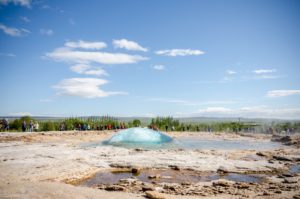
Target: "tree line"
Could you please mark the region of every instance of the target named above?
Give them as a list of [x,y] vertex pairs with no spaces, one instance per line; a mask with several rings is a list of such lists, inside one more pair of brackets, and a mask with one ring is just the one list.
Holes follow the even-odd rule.
[[[300,122],[280,122],[267,124],[263,124],[252,122],[242,122],[238,121],[234,122],[199,122],[195,123],[181,122],[179,120],[172,117],[155,117],[157,118],[152,118],[150,123],[146,126],[155,130],[168,131],[190,131],[223,132],[234,132],[267,133],[279,133],[284,132],[291,133],[300,132]],[[35,131],[53,131],[84,130],[111,130],[122,129],[141,126],[142,122],[138,119],[134,119],[131,121],[120,121],[118,118],[109,116],[95,117],[75,117],[67,118],[56,120],[37,120],[29,116],[25,116],[9,122],[9,131],[22,131],[22,124],[24,121],[28,124],[31,122],[38,125],[38,129],[35,129]]]

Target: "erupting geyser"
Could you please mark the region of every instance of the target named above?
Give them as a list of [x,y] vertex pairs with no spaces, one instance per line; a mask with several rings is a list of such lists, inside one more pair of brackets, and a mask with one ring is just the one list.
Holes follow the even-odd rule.
[[144,144],[142,143],[148,144],[146,143],[153,144],[161,144],[172,141],[171,137],[162,133],[161,132],[146,128],[131,128],[129,129],[123,130],[119,132],[110,138],[106,143],[109,144],[116,144],[129,143]]

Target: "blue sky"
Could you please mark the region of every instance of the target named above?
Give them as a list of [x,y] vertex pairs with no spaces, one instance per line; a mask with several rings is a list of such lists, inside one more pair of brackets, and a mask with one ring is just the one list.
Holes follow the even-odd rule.
[[300,2],[295,0],[233,1],[210,0],[164,1],[153,0],[103,1],[92,0],[82,3],[78,1],[60,1],[0,0],[0,52],[1,84],[0,115],[15,115],[72,116],[104,115],[125,116],[162,116],[171,115],[177,117],[204,116],[223,117],[254,117],[300,119]]

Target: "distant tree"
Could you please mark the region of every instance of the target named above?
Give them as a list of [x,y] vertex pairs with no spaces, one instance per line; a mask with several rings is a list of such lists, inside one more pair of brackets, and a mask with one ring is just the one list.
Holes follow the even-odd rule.
[[135,127],[141,126],[141,121],[137,119],[135,119],[132,121],[132,125]]
[[56,128],[56,124],[54,122],[50,121],[47,121],[43,123],[42,124],[41,130],[44,131],[53,131],[58,130]]

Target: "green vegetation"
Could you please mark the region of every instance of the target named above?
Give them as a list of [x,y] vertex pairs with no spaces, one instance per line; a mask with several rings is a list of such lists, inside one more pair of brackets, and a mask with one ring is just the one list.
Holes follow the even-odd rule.
[[275,121],[271,122],[247,121],[242,122],[240,121],[197,121],[199,122],[194,121],[190,122],[186,121],[180,122],[180,120],[169,117],[160,117],[152,118],[151,121],[146,122],[136,118],[129,120],[125,118],[121,119],[114,117],[107,116],[95,117],[77,117],[53,119],[49,118],[47,120],[43,119],[35,119],[29,116],[25,116],[18,119],[10,120],[10,131],[22,131],[22,122],[25,121],[28,129],[31,120],[34,124],[38,124],[38,128],[33,129],[36,131],[48,131],[71,130],[108,130],[121,129],[142,126],[147,126],[156,130],[167,131],[192,131],[224,132],[238,132],[261,133],[276,133],[287,132],[289,133],[300,132],[300,121]]

